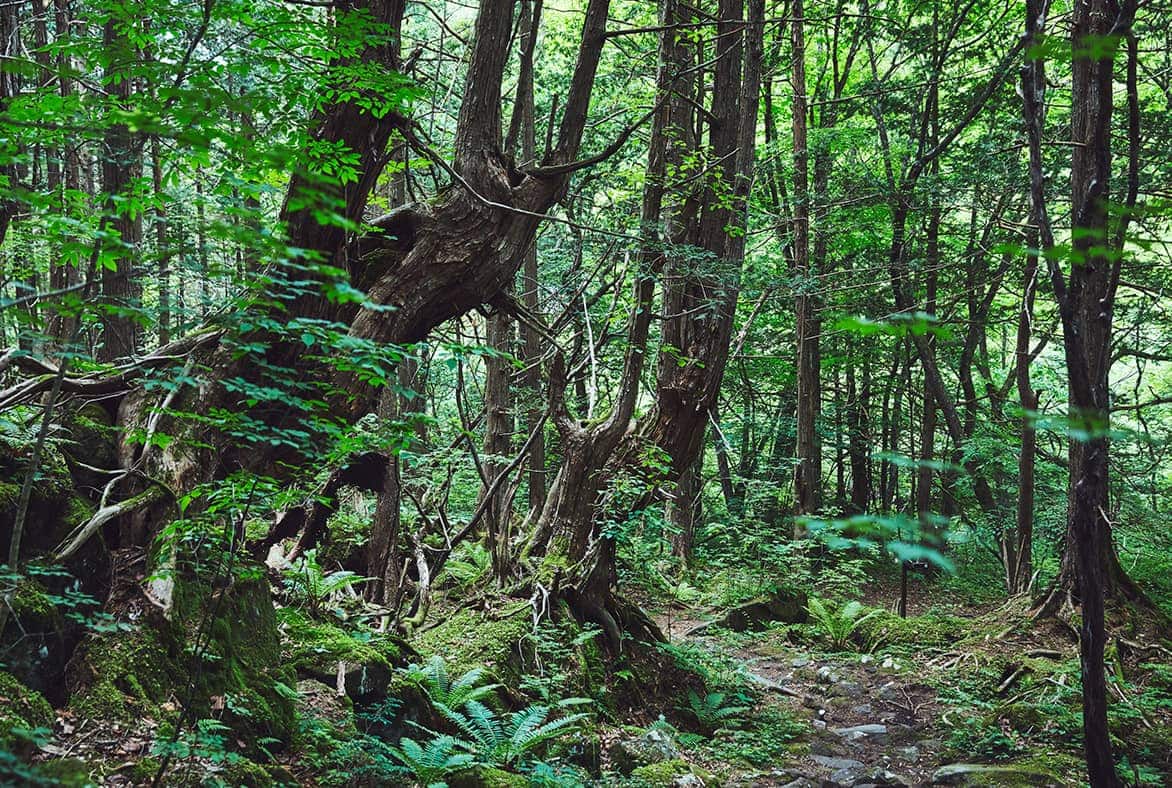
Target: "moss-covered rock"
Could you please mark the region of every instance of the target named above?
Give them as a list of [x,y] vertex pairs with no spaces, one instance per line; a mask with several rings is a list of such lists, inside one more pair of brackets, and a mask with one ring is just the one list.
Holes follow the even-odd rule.
[[419,633],[412,644],[422,653],[442,655],[454,673],[461,673],[477,666],[485,666],[501,681],[511,686],[516,686],[527,665],[531,663],[532,645],[527,638],[532,629],[531,606],[527,603],[520,603],[499,611],[487,612],[463,608],[449,615],[434,627]]
[[679,785],[695,785],[695,779],[688,780],[689,777],[698,779],[705,788],[712,788],[719,785],[715,777],[710,773],[679,758],[639,767],[631,772],[632,785],[642,788],[673,788]]
[[997,786],[1001,788],[1023,788],[1027,786],[1061,786],[1065,782],[1050,771],[1034,765],[1000,764],[975,764],[961,763],[947,765],[937,769],[932,778],[932,784],[972,786]]
[[128,631],[117,631],[87,640],[71,664],[71,685],[76,689],[69,705],[81,716],[131,724],[146,717],[161,722],[175,715],[179,704],[190,704],[196,718],[218,717],[232,729],[232,740],[244,742],[249,752],[262,737],[270,749],[291,742],[295,732],[294,696],[295,674],[283,661],[269,586],[262,575],[238,579],[228,587],[214,590],[189,578],[176,581],[175,607],[167,620],[150,607],[140,607],[139,623]]
[[963,619],[955,617],[930,615],[902,618],[895,614],[881,610],[860,623],[858,632],[863,641],[868,644],[881,647],[890,646],[941,646],[954,643],[971,630],[971,624]]
[[123,722],[129,722],[143,718],[157,719],[161,716],[160,705],[170,698],[179,674],[179,667],[157,630],[148,625],[92,639],[83,644],[73,663],[71,682],[78,688],[70,700],[70,708],[84,718]]
[[54,719],[53,709],[40,693],[28,688],[7,672],[0,672],[0,749],[26,754],[31,753],[32,746],[27,733],[37,729],[51,729]]
[[377,633],[352,634],[335,624],[311,619],[300,610],[285,608],[278,613],[283,636],[282,651],[286,662],[300,675],[336,686],[340,663],[347,694],[356,701],[375,702],[387,697],[393,678],[393,668],[402,665],[410,651],[402,642],[391,636]]
[[449,788],[527,788],[530,784],[529,780],[523,776],[496,768],[480,766],[460,772],[446,779]]
[[717,620],[697,628],[692,632],[698,632],[713,627],[739,632],[765,629],[770,623],[779,622],[791,624],[799,624],[807,621],[807,595],[803,590],[780,588],[768,594],[741,604],[729,610]]

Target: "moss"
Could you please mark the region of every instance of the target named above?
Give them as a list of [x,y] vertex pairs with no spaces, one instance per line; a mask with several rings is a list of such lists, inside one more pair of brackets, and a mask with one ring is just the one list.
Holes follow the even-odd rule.
[[38,765],[37,772],[52,784],[61,788],[85,788],[100,784],[98,779],[94,778],[95,766],[79,758],[63,758],[44,762]]
[[69,706],[84,718],[129,722],[140,718],[159,716],[160,705],[170,697],[176,678],[182,675],[157,631],[149,627],[142,627],[126,632],[119,632],[86,642],[81,655],[82,670],[89,675],[82,678],[83,689],[73,695]]
[[43,696],[25,686],[9,673],[0,672],[0,749],[23,749],[27,741],[13,731],[17,729],[31,730],[51,728],[54,718],[54,711]]
[[126,770],[125,774],[135,785],[142,784],[151,784],[161,765],[160,761],[152,757],[144,757]]
[[878,611],[878,613],[860,624],[859,631],[865,642],[881,646],[941,646],[953,643],[960,639],[970,630],[970,626],[964,619],[948,616],[927,615],[904,618],[886,611]]
[[[265,578],[241,579],[230,587],[213,592],[209,587],[187,579],[177,581],[172,621],[152,620],[128,632],[118,632],[86,642],[77,661],[79,691],[71,701],[71,708],[86,717],[130,723],[142,718],[166,719],[162,704],[175,698],[190,702],[197,717],[209,717],[221,700],[224,706],[223,721],[231,727],[234,740],[243,741],[251,749],[260,738],[271,738],[287,744],[294,736],[295,718],[291,697],[296,675],[283,663],[273,607]],[[208,623],[202,611],[212,604],[216,616]],[[202,663],[197,665],[192,643],[204,644],[199,653]],[[196,631],[207,624],[207,632]]]
[[14,482],[0,481],[0,509],[8,510],[15,507],[19,501],[21,485]]
[[250,743],[258,738],[273,738],[283,743],[291,742],[295,729],[295,716],[291,697],[296,678],[294,672],[283,662],[276,618],[267,581],[262,577],[239,580],[224,592],[211,625],[211,636],[208,656],[215,656],[204,668],[203,695],[208,698],[222,694],[228,704],[227,720],[236,734]]
[[359,664],[379,664],[389,669],[400,661],[402,649],[389,637],[376,637],[369,640],[360,639],[333,624],[309,619],[302,611],[291,608],[283,608],[278,615],[285,640],[283,646],[285,662],[300,673],[314,677],[335,674],[338,660]]
[[453,673],[461,673],[477,666],[484,666],[491,670],[498,679],[515,687],[526,665],[527,640],[532,628],[529,603],[521,603],[497,612],[483,612],[465,608],[454,612],[436,626],[418,634],[414,645],[423,653],[442,655]]
[[675,780],[686,775],[694,775],[700,778],[705,786],[715,786],[719,785],[715,778],[708,772],[692,765],[681,759],[674,759],[639,767],[633,770],[630,777],[634,785],[650,788],[670,788],[675,784]]
[[479,766],[447,778],[448,788],[527,788],[531,782],[525,777],[496,768]]
[[31,578],[25,577],[20,580],[10,600],[12,613],[23,623],[31,621],[40,622],[58,622],[59,616],[57,608],[44,586]]

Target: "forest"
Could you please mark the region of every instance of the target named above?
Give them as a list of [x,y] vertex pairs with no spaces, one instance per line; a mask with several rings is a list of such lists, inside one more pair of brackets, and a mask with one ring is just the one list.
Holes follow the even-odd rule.
[[0,0],[0,786],[555,786],[560,787],[1157,786],[1172,785],[1172,5],[1146,0]]

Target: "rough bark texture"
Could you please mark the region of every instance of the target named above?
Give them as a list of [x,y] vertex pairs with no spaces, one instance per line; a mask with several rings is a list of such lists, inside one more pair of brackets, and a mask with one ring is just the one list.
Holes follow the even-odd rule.
[[[797,336],[797,368],[796,463],[794,471],[795,514],[808,515],[817,512],[821,504],[821,444],[818,427],[821,409],[819,302],[812,293],[813,280],[801,282],[795,302],[795,321]],[[802,0],[793,0],[790,19],[793,97],[792,126],[794,157],[794,197],[792,235],[795,274],[800,278],[817,274],[810,266],[810,220],[809,157],[807,125],[807,101],[804,6]]]
[[[114,201],[114,197],[126,197],[134,182],[142,176],[142,149],[126,124],[115,124],[108,129],[104,138],[101,166],[103,190],[109,197],[106,209],[112,212],[110,226],[119,243],[113,268],[103,267],[101,274],[101,292],[104,303],[115,311],[107,314],[102,324],[102,334],[96,355],[99,360],[108,361],[129,357],[135,353],[140,339],[139,325],[134,317],[121,311],[136,308],[142,293],[134,267],[142,237],[141,213],[131,214]],[[134,80],[124,73],[125,66],[136,54],[114,20],[110,19],[105,23],[103,44],[110,59],[105,78],[111,98],[128,104],[135,88]]]

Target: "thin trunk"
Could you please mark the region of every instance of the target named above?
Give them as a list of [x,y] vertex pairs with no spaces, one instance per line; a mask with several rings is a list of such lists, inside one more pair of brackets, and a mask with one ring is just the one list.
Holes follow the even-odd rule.
[[510,541],[511,495],[504,484],[496,484],[498,475],[504,473],[509,462],[514,424],[510,386],[511,366],[505,358],[512,355],[513,335],[513,320],[499,310],[487,318],[487,346],[496,351],[485,359],[485,380],[484,399],[486,418],[484,449],[485,488],[480,495],[486,494],[489,487],[497,487],[486,509],[486,518],[489,548],[492,554],[494,576],[502,582],[510,568]]
[[[103,361],[112,361],[133,356],[141,341],[139,325],[132,312],[139,307],[141,288],[135,269],[142,239],[141,213],[125,209],[120,202],[109,202],[114,215],[111,226],[117,239],[114,265],[102,268],[101,287],[104,304],[112,311],[103,317],[101,343],[96,357]],[[142,175],[142,147],[127,125],[119,123],[111,126],[105,134],[102,158],[102,190],[112,198],[128,196],[135,187],[135,183]],[[111,97],[125,109],[130,109],[134,94],[136,79],[126,71],[137,55],[125,34],[119,31],[120,20],[108,19],[104,26],[103,45],[109,58],[105,79]]]
[[818,428],[821,406],[820,358],[819,336],[821,332],[817,299],[812,293],[815,271],[811,269],[809,244],[810,210],[809,164],[805,59],[805,25],[803,0],[793,0],[790,20],[793,97],[792,124],[794,167],[794,197],[792,231],[795,275],[799,278],[799,293],[794,301],[797,338],[797,413],[796,417],[797,455],[794,473],[795,515],[808,515],[817,512],[821,504],[821,448]]

